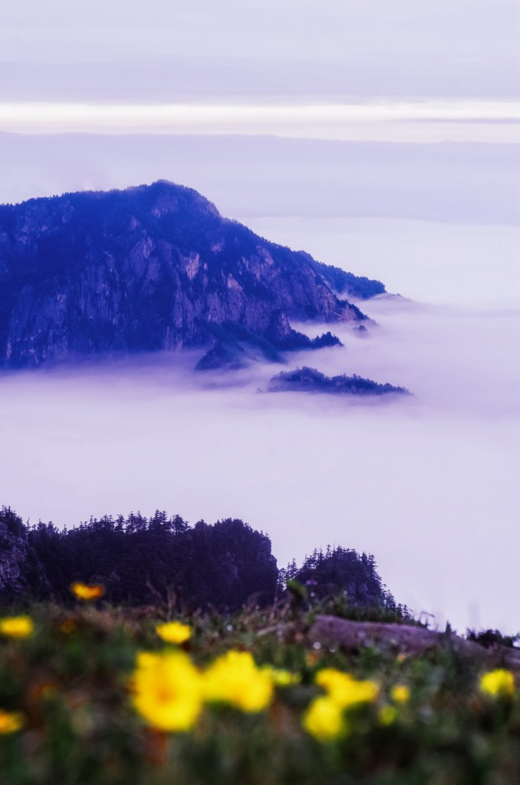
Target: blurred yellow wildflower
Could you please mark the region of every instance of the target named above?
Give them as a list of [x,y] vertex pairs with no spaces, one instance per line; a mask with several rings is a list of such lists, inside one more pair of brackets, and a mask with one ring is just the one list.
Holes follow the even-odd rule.
[[20,730],[24,724],[24,718],[22,712],[7,712],[0,709],[0,734],[9,734]]
[[480,691],[494,697],[513,697],[515,690],[515,681],[513,673],[504,669],[497,669],[483,675],[480,680]]
[[270,704],[273,694],[273,678],[269,672],[257,667],[250,652],[240,652],[231,650],[214,661],[204,674],[204,691],[205,699],[209,702],[220,702],[227,703],[245,712],[257,712],[263,710]]
[[278,687],[288,687],[300,683],[301,679],[301,675],[292,673],[288,670],[276,668],[272,666],[263,666],[261,669],[262,672],[269,674],[273,684]]
[[391,725],[396,721],[397,717],[397,709],[393,706],[385,706],[380,709],[379,714],[379,720],[382,725],[387,726]]
[[329,697],[340,706],[345,707],[374,702],[377,698],[379,694],[379,687],[376,682],[367,680],[368,681],[357,680],[349,674],[343,673],[329,667],[318,672],[315,679],[316,683],[327,691]]
[[176,644],[182,644],[191,638],[192,632],[190,626],[176,621],[158,624],[157,624],[155,629],[157,634],[166,642]]
[[347,726],[343,714],[344,708],[328,696],[322,696],[313,700],[303,717],[303,726],[306,731],[319,741],[324,742],[332,741],[346,734],[347,730]]
[[70,589],[77,599],[84,601],[91,601],[99,598],[103,596],[105,592],[103,585],[91,585],[80,582],[75,582],[71,584]]
[[202,690],[201,675],[187,655],[179,651],[170,651],[165,653],[139,653],[137,660],[137,666],[132,677],[133,705],[151,727],[165,731],[185,731],[194,726],[202,707]]
[[394,686],[391,690],[391,697],[394,702],[403,704],[408,702],[410,698],[410,692],[409,688],[405,685],[398,684]]
[[6,637],[14,638],[18,639],[30,637],[34,631],[34,625],[30,616],[17,616],[15,617],[5,617],[0,620],[0,633]]

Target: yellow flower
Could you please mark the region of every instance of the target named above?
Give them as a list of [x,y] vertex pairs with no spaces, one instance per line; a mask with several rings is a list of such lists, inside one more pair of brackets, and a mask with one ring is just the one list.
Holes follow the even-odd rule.
[[71,584],[70,589],[77,599],[84,601],[89,601],[97,599],[103,596],[105,592],[103,585],[91,585],[80,582],[75,582]]
[[379,688],[378,684],[372,681],[363,681],[354,679],[351,675],[340,672],[330,668],[321,670],[316,677],[316,683],[327,691],[329,698],[342,707],[347,707],[361,704],[374,702],[377,698],[379,694]]
[[387,726],[391,725],[396,721],[397,717],[397,709],[393,706],[385,706],[380,709],[379,714],[379,720],[382,725]]
[[18,616],[14,617],[7,617],[0,619],[0,633],[6,637],[14,638],[18,639],[30,637],[34,631],[34,625],[32,619],[28,616]]
[[391,690],[391,697],[394,702],[403,704],[408,702],[410,698],[410,691],[408,687],[404,685],[395,685]]
[[0,709],[0,734],[9,734],[20,730],[24,724],[24,718],[22,712],[7,712]]
[[229,651],[213,662],[204,675],[204,692],[207,702],[227,703],[245,712],[257,712],[266,708],[271,701],[273,693],[273,680],[269,673],[257,667],[250,652]]
[[187,655],[179,651],[170,651],[163,653],[139,653],[137,660],[137,666],[134,672],[132,682],[134,706],[151,727],[164,731],[186,731],[193,727],[200,713],[202,706],[202,687],[200,674]]
[[319,741],[324,742],[332,741],[346,734],[347,730],[347,726],[343,713],[343,707],[333,700],[328,696],[321,696],[313,700],[303,717],[303,726],[306,731]]
[[497,669],[483,675],[480,680],[480,691],[494,697],[513,697],[515,690],[515,680],[512,672],[504,669]]
[[268,674],[276,687],[288,687],[300,683],[302,677],[298,674],[294,674],[284,669],[279,669],[272,666],[262,666],[261,671]]
[[156,625],[156,632],[165,642],[176,644],[181,644],[190,639],[192,632],[190,626],[176,621],[165,623],[163,623]]
[[367,680],[358,680],[350,675],[328,667],[318,672],[315,679],[316,683],[327,691],[327,695],[316,698],[311,704],[304,716],[303,723],[305,729],[320,741],[331,741],[346,734],[348,729],[344,713],[346,709],[363,704],[374,702],[378,697],[380,689],[377,683]]

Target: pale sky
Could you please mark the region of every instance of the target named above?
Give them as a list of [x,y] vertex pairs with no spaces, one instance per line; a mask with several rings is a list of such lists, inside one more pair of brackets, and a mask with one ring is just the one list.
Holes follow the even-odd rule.
[[181,57],[208,56],[246,58],[297,58],[307,61],[336,59],[361,65],[372,58],[397,58],[403,62],[429,62],[429,72],[433,76],[441,58],[461,67],[485,62],[496,71],[503,69],[509,75],[513,61],[518,62],[518,0],[355,0],[280,0],[149,0],[145,4],[139,0],[52,0],[42,3],[38,0],[5,0],[2,4],[2,28],[0,34],[0,49],[3,61],[60,63],[169,60]]
[[228,104],[174,104],[164,105],[92,104],[72,102],[0,103],[0,130],[21,133],[55,133],[74,132],[118,134],[139,133],[276,135],[281,137],[348,141],[361,140],[427,143],[445,141],[520,143],[520,104],[510,101],[452,101],[432,101],[416,102],[390,101],[366,103],[327,103],[274,105]]
[[[516,0],[322,0],[219,0],[150,0],[146,3],[129,0],[53,0],[3,1],[0,34],[0,130],[30,132],[65,131],[223,133],[262,133],[319,138],[421,141],[455,140],[509,142],[519,140],[517,128],[511,128],[510,120],[519,116],[515,103],[520,95],[520,3]],[[419,123],[420,129],[387,126],[403,119]],[[452,127],[439,130],[433,124],[449,121]],[[154,112],[144,111],[148,104],[155,104]],[[500,127],[482,128],[491,121]],[[468,131],[460,122],[476,126]]]

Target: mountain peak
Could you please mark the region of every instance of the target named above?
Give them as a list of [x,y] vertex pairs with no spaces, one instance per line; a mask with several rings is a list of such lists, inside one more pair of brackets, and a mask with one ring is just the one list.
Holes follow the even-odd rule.
[[147,203],[155,201],[171,205],[173,209],[178,209],[180,205],[195,210],[205,210],[217,217],[220,215],[214,204],[195,190],[186,186],[174,183],[165,179],[159,179],[150,184],[145,184],[125,189],[124,193],[134,194]]
[[[246,330],[250,344],[256,337],[271,344],[273,354],[303,345],[300,337],[292,328],[289,320],[327,322],[364,320],[362,312],[341,295],[345,294],[365,298],[384,292],[384,285],[318,263],[309,256],[266,241],[241,224],[222,218],[214,205],[195,190],[160,179],[152,184],[102,192],[81,192],[30,201],[0,209],[0,283],[3,295],[0,305],[0,363],[15,366],[38,365],[42,362],[105,353],[180,349],[215,345],[215,325],[226,325],[227,335]],[[269,355],[272,350],[260,342]]]

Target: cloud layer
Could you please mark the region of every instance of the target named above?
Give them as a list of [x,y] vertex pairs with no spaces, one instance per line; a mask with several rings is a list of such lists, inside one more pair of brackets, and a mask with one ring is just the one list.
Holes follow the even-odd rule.
[[[446,294],[434,305],[390,298],[363,304],[378,323],[365,341],[340,328],[346,346],[293,357],[290,366],[312,364],[329,373],[356,373],[410,387],[415,397],[402,401],[361,401],[295,394],[261,394],[273,367],[256,366],[250,373],[226,378],[189,375],[196,356],[152,357],[123,363],[3,376],[0,389],[1,499],[35,521],[38,516],[71,526],[89,515],[164,508],[192,520],[239,516],[269,533],[282,562],[330,542],[375,553],[383,577],[398,597],[416,609],[448,616],[456,625],[498,626],[515,633],[517,624],[516,514],[518,509],[519,365],[515,358],[520,338],[520,297],[515,253],[496,253],[502,228],[350,220],[347,235],[356,238],[347,254],[341,234],[336,233],[336,259],[329,258],[330,232],[322,227],[323,261],[349,260],[363,267],[363,252],[387,265],[390,278],[407,280],[413,247],[430,247],[436,230],[445,258],[436,270],[432,251],[423,261],[422,276],[401,294],[421,296],[429,286],[439,293],[439,276]],[[478,260],[462,297],[452,270],[463,247]],[[485,301],[485,270],[491,267],[502,284],[502,303]],[[317,225],[307,238],[301,225],[298,232],[302,247],[320,245]],[[270,234],[282,234],[283,220],[279,219]],[[518,231],[508,239],[518,243]]]

